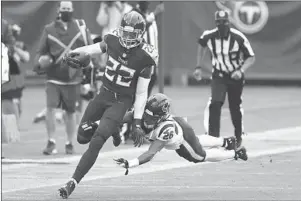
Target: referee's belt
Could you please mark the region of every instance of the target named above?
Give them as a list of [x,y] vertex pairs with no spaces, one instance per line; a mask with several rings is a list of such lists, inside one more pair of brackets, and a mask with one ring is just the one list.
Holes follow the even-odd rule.
[[234,72],[226,72],[214,69],[213,73],[212,74],[213,76],[218,77],[227,78],[231,78],[231,74]]

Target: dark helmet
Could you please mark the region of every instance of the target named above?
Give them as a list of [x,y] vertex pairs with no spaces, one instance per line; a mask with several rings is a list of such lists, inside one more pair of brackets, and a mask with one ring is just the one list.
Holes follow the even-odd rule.
[[148,125],[152,125],[154,126],[159,123],[163,120],[165,120],[169,115],[170,108],[171,102],[170,98],[166,96],[167,95],[161,93],[157,93],[149,97],[149,99],[148,99],[145,107],[145,111],[143,116],[144,122]]
[[121,45],[127,48],[132,48],[138,46],[143,40],[143,35],[145,31],[146,25],[146,23],[142,15],[135,11],[130,11],[124,15],[119,29],[119,33],[120,41]]

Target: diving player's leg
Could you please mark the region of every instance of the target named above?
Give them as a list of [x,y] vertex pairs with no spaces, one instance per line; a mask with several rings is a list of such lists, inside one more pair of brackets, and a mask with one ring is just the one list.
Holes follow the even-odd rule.
[[207,135],[201,135],[197,137],[202,145],[202,146],[207,147],[224,147],[228,150],[231,150],[236,149],[236,139],[233,135],[233,137],[225,137],[227,138],[221,137],[215,137]]

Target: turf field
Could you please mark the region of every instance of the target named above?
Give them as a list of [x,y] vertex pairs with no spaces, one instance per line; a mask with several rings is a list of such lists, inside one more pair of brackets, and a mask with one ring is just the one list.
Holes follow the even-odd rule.
[[[246,162],[232,160],[219,163],[209,163],[195,164],[184,161],[172,151],[163,150],[151,163],[130,170],[129,175],[124,177],[124,170],[113,163],[113,158],[121,157],[132,159],[148,147],[135,148],[131,145],[124,145],[114,149],[110,138],[106,144],[95,165],[68,200],[79,200],[77,201],[124,200],[301,200],[301,164],[301,89],[290,87],[246,87],[244,92],[244,121],[245,129],[248,135],[244,136],[243,144],[247,147],[250,159]],[[2,146],[2,155],[7,158],[2,160],[2,199],[14,201],[22,200],[59,200],[57,189],[70,178],[82,153],[87,147],[76,144],[77,155],[69,156],[64,155],[65,132],[62,125],[57,126],[57,138],[59,154],[55,156],[42,156],[42,150],[46,144],[46,136],[44,124],[32,125],[33,116],[45,105],[45,93],[42,88],[29,88],[24,91],[23,108],[23,113],[21,125],[22,135],[22,142]],[[198,134],[203,134],[203,110],[207,102],[210,88],[206,87],[174,88],[166,88],[164,92],[173,99],[173,112],[178,115],[186,116]],[[232,135],[233,131],[232,125],[226,103],[222,117],[222,135]]]

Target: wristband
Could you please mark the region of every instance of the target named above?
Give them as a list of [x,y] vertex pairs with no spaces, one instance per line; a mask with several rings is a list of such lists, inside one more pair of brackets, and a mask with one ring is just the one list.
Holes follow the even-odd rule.
[[139,159],[138,158],[134,158],[136,159],[133,159],[129,161],[128,162],[129,168],[135,167],[140,165]]
[[133,121],[133,125],[136,127],[140,127],[141,129],[141,124],[142,120],[140,119],[134,119]]

